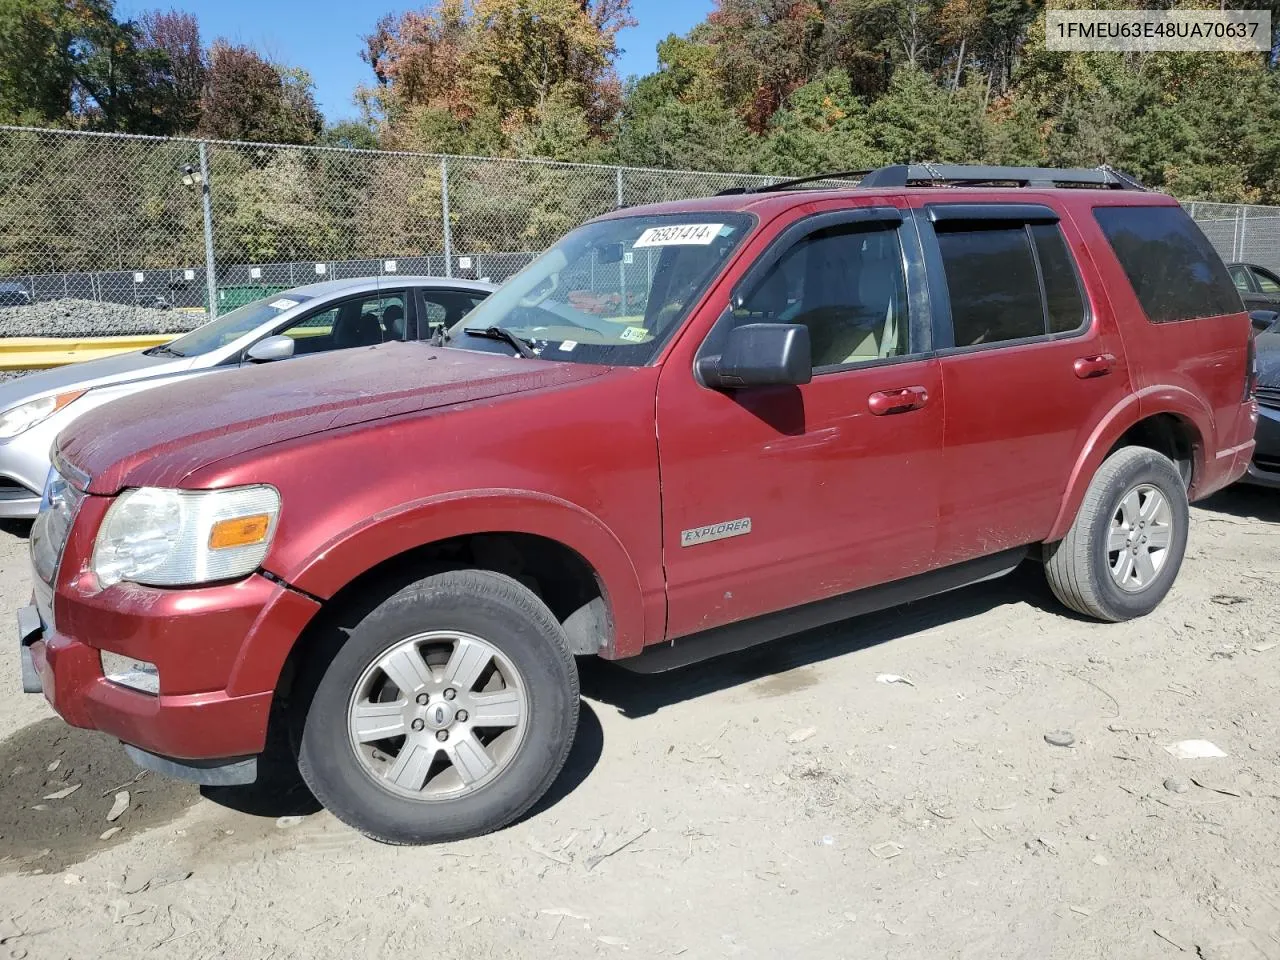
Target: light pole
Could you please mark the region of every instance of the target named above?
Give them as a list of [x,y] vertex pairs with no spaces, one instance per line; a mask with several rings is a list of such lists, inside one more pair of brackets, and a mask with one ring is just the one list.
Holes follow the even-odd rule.
[[202,197],[203,221],[208,309],[209,320],[218,316],[216,268],[213,239],[213,230],[210,187],[206,143],[198,143],[199,167],[190,164],[184,165],[182,181],[188,187],[200,185]]

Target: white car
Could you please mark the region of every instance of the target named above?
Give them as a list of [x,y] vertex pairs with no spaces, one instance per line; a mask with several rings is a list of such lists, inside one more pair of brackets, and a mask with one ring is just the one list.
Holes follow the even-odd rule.
[[110,401],[182,377],[202,375],[247,364],[277,361],[305,354],[375,345],[386,341],[426,339],[439,327],[453,325],[497,288],[489,283],[428,277],[378,277],[329,281],[300,287],[242,306],[163,346],[37,372],[0,385],[0,518],[33,518],[38,510],[54,438],[65,426],[85,412]]

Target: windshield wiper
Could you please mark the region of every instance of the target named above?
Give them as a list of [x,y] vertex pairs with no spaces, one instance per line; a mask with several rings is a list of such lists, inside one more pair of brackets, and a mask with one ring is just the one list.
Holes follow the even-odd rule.
[[532,347],[532,341],[519,337],[507,328],[499,326],[491,326],[486,328],[468,328],[464,330],[467,335],[505,341],[517,350],[521,357],[528,359],[537,359],[537,354]]
[[167,345],[160,345],[145,351],[147,354],[153,356],[168,356],[178,358],[182,358],[187,355],[176,351]]

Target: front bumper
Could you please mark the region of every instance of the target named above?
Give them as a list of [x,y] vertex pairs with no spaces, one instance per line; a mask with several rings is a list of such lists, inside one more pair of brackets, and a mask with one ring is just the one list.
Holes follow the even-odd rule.
[[[106,732],[127,744],[135,761],[161,772],[202,783],[251,782],[254,772],[251,759],[263,750],[275,686],[283,659],[318,606],[315,602],[257,574],[239,583],[185,590],[162,590],[123,584],[87,595],[60,592],[53,598],[54,626],[42,621],[35,605],[19,612],[19,632],[25,689],[42,692],[52,707],[71,725]],[[159,671],[159,695],[152,695],[110,681],[103,674],[100,655],[103,649],[155,663]]]

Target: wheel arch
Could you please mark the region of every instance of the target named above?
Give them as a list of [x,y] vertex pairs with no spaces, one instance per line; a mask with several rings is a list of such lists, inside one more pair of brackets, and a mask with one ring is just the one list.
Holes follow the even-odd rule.
[[1179,467],[1192,499],[1205,467],[1205,438],[1210,435],[1211,419],[1209,411],[1198,398],[1186,391],[1176,387],[1157,387],[1128,396],[1102,419],[1089,437],[1074,465],[1060,509],[1045,542],[1054,542],[1065,536],[1079,511],[1089,485],[1101,464],[1116,450],[1129,446],[1149,447],[1169,457]]
[[574,653],[614,656],[641,648],[644,635],[644,612],[638,575],[624,547],[602,522],[578,506],[548,495],[503,490],[473,492],[464,496],[432,498],[376,516],[318,546],[294,572],[273,571],[284,583],[321,601],[321,608],[293,642],[255,650],[252,659],[238,662],[234,681],[249,676],[287,687],[294,667],[318,635],[356,623],[362,614],[406,584],[444,570],[474,568],[506,573],[534,587],[563,625]]

